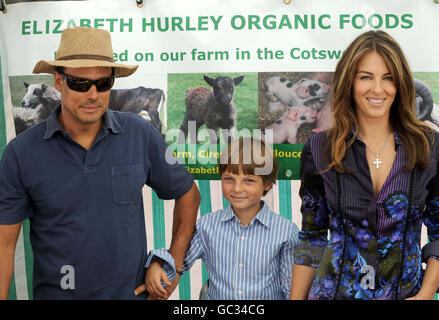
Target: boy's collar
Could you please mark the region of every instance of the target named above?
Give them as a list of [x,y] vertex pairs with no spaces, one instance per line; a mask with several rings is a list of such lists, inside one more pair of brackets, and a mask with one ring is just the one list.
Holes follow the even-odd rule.
[[[256,219],[260,222],[266,227],[270,227],[271,223],[271,218],[270,218],[268,205],[262,200],[260,201],[261,208],[256,215],[252,221]],[[221,221],[223,222],[228,221],[235,217],[237,218],[236,214],[233,212],[233,208],[230,204],[226,209],[223,217]]]

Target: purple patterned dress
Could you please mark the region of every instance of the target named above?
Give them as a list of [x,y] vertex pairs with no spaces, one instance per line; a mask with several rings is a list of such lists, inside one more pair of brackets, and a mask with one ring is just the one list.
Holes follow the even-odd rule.
[[[301,183],[300,194],[302,201],[302,228],[299,234],[299,244],[295,251],[295,263],[316,268],[316,275],[307,299],[402,299],[415,295],[419,290],[422,283],[422,263],[430,257],[439,258],[439,161],[435,161],[425,170],[416,169],[411,171],[405,171],[406,157],[405,148],[395,132],[396,157],[391,170],[379,194],[375,196],[366,155],[365,145],[358,137],[347,151],[343,163],[352,173],[339,174],[335,170],[323,171],[327,168],[325,158],[326,136],[324,131],[311,136],[303,149],[301,159]],[[420,240],[422,222],[427,226],[429,243],[421,249]],[[431,159],[439,159],[439,151],[436,146],[431,152]],[[435,135],[435,141],[439,141],[439,135]],[[331,235],[328,241],[328,229]]]

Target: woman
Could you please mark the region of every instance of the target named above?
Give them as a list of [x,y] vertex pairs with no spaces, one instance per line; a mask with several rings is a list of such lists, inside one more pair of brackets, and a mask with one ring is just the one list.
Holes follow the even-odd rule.
[[[295,251],[295,261],[290,299],[433,299],[439,283],[439,181],[437,135],[428,127],[416,118],[415,105],[415,90],[409,66],[399,46],[389,35],[382,31],[369,31],[356,38],[345,51],[335,70],[331,98],[331,109],[333,113],[333,126],[326,132],[317,133],[309,138],[302,151],[301,168],[302,229],[299,235],[300,242]],[[422,220],[427,227],[430,242],[421,250],[420,240]],[[428,263],[424,276],[421,261]],[[328,242],[327,235],[328,228],[331,236]]]

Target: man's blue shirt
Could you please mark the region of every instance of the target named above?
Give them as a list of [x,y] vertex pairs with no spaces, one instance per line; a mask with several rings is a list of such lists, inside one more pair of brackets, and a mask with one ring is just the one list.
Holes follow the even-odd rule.
[[[146,240],[142,188],[146,183],[163,199],[175,199],[186,193],[193,186],[193,179],[184,167],[178,164],[168,164],[165,158],[166,143],[157,131],[146,121],[135,114],[106,110],[103,126],[89,150],[84,149],[62,130],[57,117],[60,111],[58,106],[47,120],[28,130],[11,141],[6,148],[0,166],[0,224],[15,224],[30,218],[30,237],[34,255],[34,275],[33,279],[34,295],[35,299],[136,299],[132,291],[144,281],[146,256]],[[68,274],[60,272],[63,266],[71,266],[74,271],[74,288],[63,289],[61,281]],[[145,295],[136,298],[144,299]]]

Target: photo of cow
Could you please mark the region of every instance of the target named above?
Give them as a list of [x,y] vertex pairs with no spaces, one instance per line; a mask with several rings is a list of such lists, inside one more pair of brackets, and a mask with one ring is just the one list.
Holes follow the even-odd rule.
[[[14,105],[13,110],[15,129],[17,135],[48,118],[52,109],[59,105],[61,98],[60,94],[54,87],[52,76],[31,76],[27,77],[10,77],[12,100]],[[167,114],[164,111],[166,101],[164,91],[158,88],[148,88],[140,86],[136,88],[126,89],[111,89],[110,94],[109,108],[118,111],[137,113],[144,119],[148,121],[163,135],[163,118],[166,122],[166,117],[160,117],[160,114]]]

